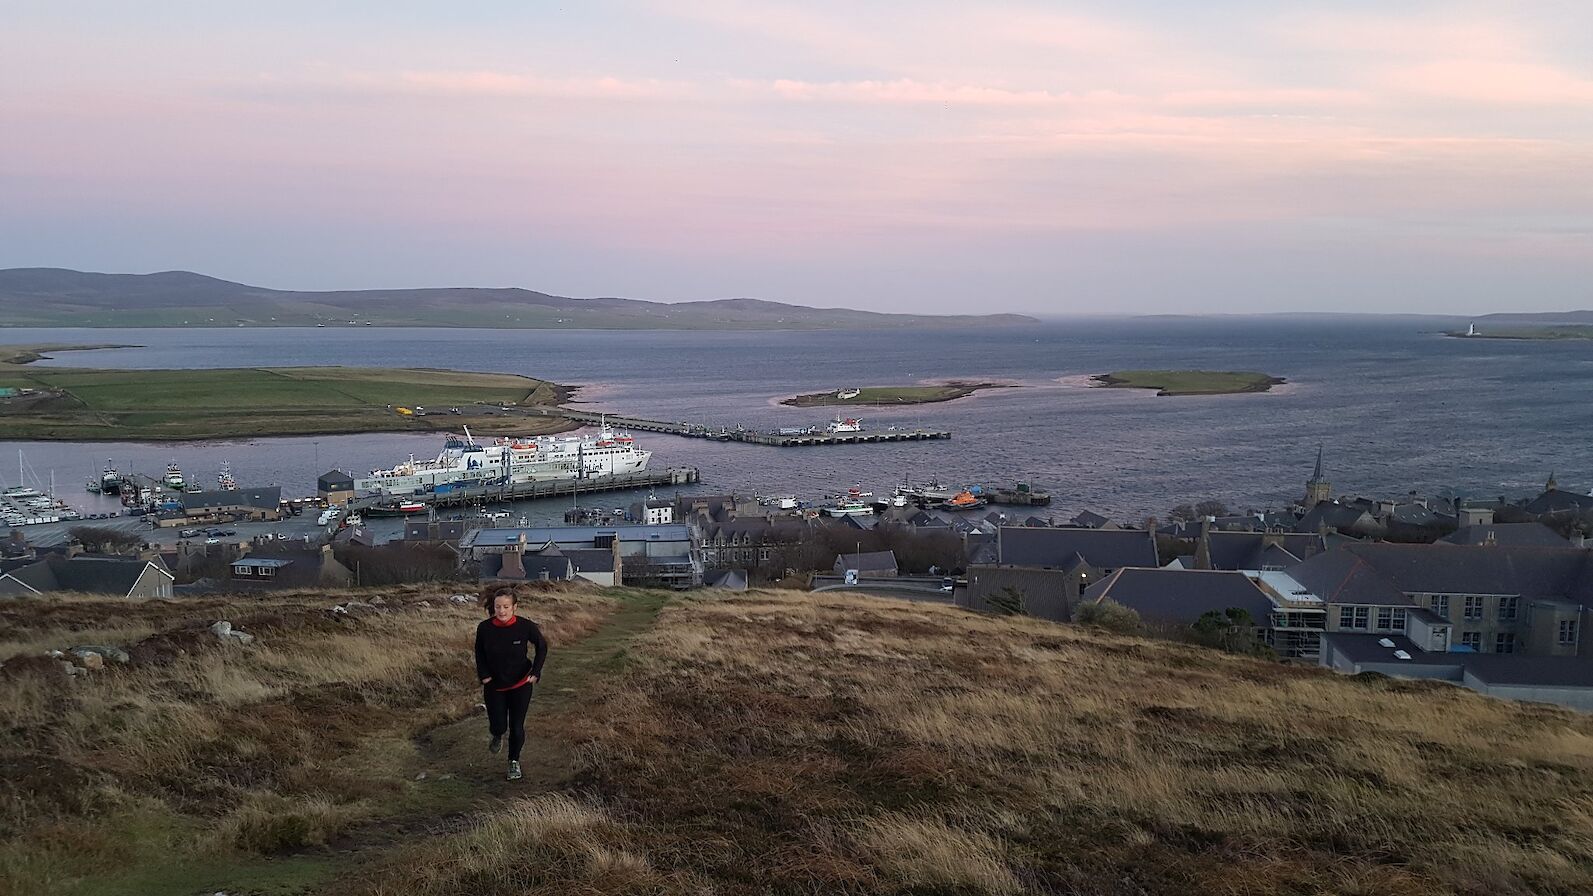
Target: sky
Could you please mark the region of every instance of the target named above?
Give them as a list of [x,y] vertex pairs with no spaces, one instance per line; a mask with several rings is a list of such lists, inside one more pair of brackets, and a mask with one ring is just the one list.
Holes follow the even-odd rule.
[[0,17],[0,265],[133,272],[184,269],[280,289],[514,285],[565,295],[681,300],[746,296],[814,305],[936,312],[1120,313],[1305,311],[1474,313],[1593,308],[1593,2],[1308,2],[1121,0],[1115,4],[714,0],[555,2],[114,2],[7,0]]

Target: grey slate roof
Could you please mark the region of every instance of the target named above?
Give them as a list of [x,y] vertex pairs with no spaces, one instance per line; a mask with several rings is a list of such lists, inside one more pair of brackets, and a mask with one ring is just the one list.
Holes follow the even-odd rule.
[[1087,602],[1109,599],[1135,610],[1144,618],[1191,624],[1206,612],[1240,608],[1246,610],[1257,624],[1265,624],[1274,603],[1243,573],[1226,571],[1190,571],[1159,569],[1123,568],[1087,589],[1082,597]]
[[1263,533],[1235,531],[1213,531],[1209,533],[1212,568],[1220,570],[1259,570],[1269,565],[1289,568],[1323,551],[1326,546],[1318,533],[1288,533],[1273,537],[1279,543],[1269,546]]
[[264,510],[278,510],[281,502],[281,488],[276,486],[256,488],[242,488],[234,490],[219,490],[183,493],[180,497],[183,508],[189,510],[221,506],[244,506]]
[[1525,506],[1526,512],[1536,515],[1566,511],[1584,512],[1593,509],[1593,496],[1558,490],[1545,492]]
[[1569,547],[1571,542],[1539,522],[1479,525],[1464,527],[1440,540],[1448,543],[1462,545],[1479,545],[1491,542],[1498,545],[1507,546]]
[[1060,568],[1076,554],[1098,569],[1113,569],[1125,567],[1142,567],[1153,568],[1159,566],[1154,534],[1144,531],[1071,528],[1044,528],[1002,527],[998,532],[998,563],[1005,565]]
[[748,584],[745,571],[733,569],[709,570],[704,573],[703,583],[705,587],[724,590],[741,591],[747,590]]
[[1085,509],[1070,521],[1073,526],[1081,528],[1099,529],[1110,522],[1108,518]]
[[[1401,635],[1352,634],[1340,632],[1323,634],[1323,638],[1338,652],[1355,662],[1457,668],[1489,685],[1593,688],[1593,658],[1566,656],[1538,656],[1460,652],[1441,653],[1424,651]],[[1411,656],[1411,660],[1400,660],[1394,656],[1395,650],[1403,650]],[[1394,647],[1384,647],[1378,642],[1385,637],[1394,642]]]
[[609,573],[614,571],[614,560],[613,551],[606,549],[563,549],[562,554],[570,560],[577,572],[588,573]]
[[1554,597],[1593,603],[1593,552],[1574,548],[1517,547],[1498,545],[1455,545],[1440,543],[1429,545],[1379,544],[1354,544],[1331,550],[1289,570],[1292,577],[1326,600],[1339,603],[1408,604],[1402,593],[1449,593],[1521,595],[1529,598]]
[[52,555],[30,565],[11,571],[10,576],[41,592],[58,591],[73,591],[96,594],[127,595],[150,563],[146,560],[128,557],[77,556],[69,558],[59,555]]
[[854,569],[862,572],[873,571],[893,571],[898,568],[897,561],[893,551],[882,552],[846,553],[838,555],[835,568]]

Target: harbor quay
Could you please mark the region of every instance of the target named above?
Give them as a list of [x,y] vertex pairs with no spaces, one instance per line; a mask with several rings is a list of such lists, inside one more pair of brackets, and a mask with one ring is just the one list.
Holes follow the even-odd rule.
[[531,413],[563,417],[581,423],[616,426],[630,430],[652,432],[687,437],[779,447],[796,447],[864,444],[951,439],[952,431],[933,429],[906,429],[864,430],[857,421],[838,418],[828,429],[807,428],[788,431],[765,432],[738,427],[718,426],[685,422],[672,422],[559,408],[555,409],[533,409]]

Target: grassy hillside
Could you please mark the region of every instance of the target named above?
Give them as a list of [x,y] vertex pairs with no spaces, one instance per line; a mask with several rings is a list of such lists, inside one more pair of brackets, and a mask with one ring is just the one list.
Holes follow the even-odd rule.
[[856,396],[845,399],[838,397],[840,390],[800,395],[784,399],[780,403],[784,405],[798,407],[841,406],[915,405],[951,401],[985,389],[1008,388],[1002,384],[958,382],[918,386],[876,386],[860,387]]
[[[0,764],[8,819],[0,833],[0,891],[65,893],[614,894],[626,893],[1569,894],[1593,891],[1593,720],[1570,711],[1494,701],[1450,686],[1361,679],[1032,621],[972,616],[951,608],[862,597],[760,594],[691,598],[628,590],[529,594],[525,614],[547,623],[555,646],[533,707],[527,781],[508,787],[486,751],[467,655],[474,611],[414,588],[361,615],[331,616],[324,608],[346,595],[125,604],[81,600],[0,603],[4,657],[92,639],[141,643],[132,663],[70,679],[32,659],[0,667]],[[252,647],[225,646],[200,626],[223,617],[260,636]]]
[[[35,391],[0,400],[0,439],[165,440],[386,431],[423,431],[467,425],[480,434],[507,432],[534,434],[572,428],[563,418],[502,414],[498,405],[552,405],[567,397],[568,389],[523,376],[428,369],[320,367],[211,369],[110,370],[30,366],[45,351],[71,350],[67,347],[14,347],[0,353],[0,387]],[[428,416],[408,416],[395,408],[428,407]],[[462,415],[447,414],[450,406],[460,407]]]
[[618,298],[570,298],[516,288],[443,288],[294,291],[258,287],[182,271],[147,274],[107,274],[48,268],[0,269],[0,326],[145,327],[290,326],[479,327],[545,329],[838,329],[910,326],[923,328],[1025,325],[1037,322],[1023,315],[919,315],[875,313],[841,308],[817,308],[748,298],[668,303]]

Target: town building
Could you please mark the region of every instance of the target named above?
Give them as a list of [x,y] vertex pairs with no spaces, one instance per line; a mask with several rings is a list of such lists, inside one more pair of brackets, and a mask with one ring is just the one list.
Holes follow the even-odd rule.
[[344,506],[355,498],[355,480],[348,474],[339,470],[332,470],[318,477],[317,484],[317,496],[328,506]]
[[271,590],[295,588],[343,588],[354,584],[355,574],[335,558],[330,544],[314,548],[252,548],[230,564],[228,578],[222,590]]
[[243,521],[280,521],[283,516],[280,486],[270,486],[184,493],[176,497],[179,509],[174,512],[162,513],[157,518],[157,524],[162,527],[189,525],[196,523],[213,523]]
[[845,576],[853,572],[858,579],[896,578],[898,574],[898,563],[893,551],[888,550],[879,552],[845,553],[838,555],[832,567],[835,575]]
[[522,555],[543,553],[550,546],[576,561],[577,572],[581,574],[581,557],[594,558],[597,551],[607,552],[612,558],[612,584],[646,584],[675,588],[695,588],[702,583],[703,567],[700,545],[691,526],[680,524],[654,526],[495,528],[473,529],[466,533],[459,545],[461,563],[477,563],[479,574],[488,577],[487,570],[497,563],[495,575],[501,573],[505,560],[496,556],[508,553]]
[[0,575],[0,597],[32,596],[55,592],[71,592],[132,598],[169,598],[173,596],[174,576],[160,560],[141,557],[53,554]]
[[1442,680],[1459,684],[1483,694],[1505,699],[1552,703],[1584,711],[1593,711],[1593,664],[1581,657],[1551,656],[1510,656],[1425,650],[1412,639],[1396,634],[1381,635],[1338,632],[1324,636],[1321,664],[1342,673],[1357,674],[1373,672],[1398,677]]
[[954,602],[966,608],[987,612],[992,606],[992,598],[1001,605],[1016,597],[1031,616],[1067,622],[1084,591],[1120,568],[1159,568],[1155,534],[1149,531],[1100,529],[1001,527],[996,534],[994,563],[970,564],[967,571],[968,588],[956,590]]
[[1271,598],[1247,575],[1235,571],[1121,568],[1088,588],[1081,597],[1084,603],[1099,603],[1110,600],[1136,611],[1146,624],[1187,627],[1206,613],[1240,609],[1248,613],[1258,629],[1266,629],[1276,608]]

